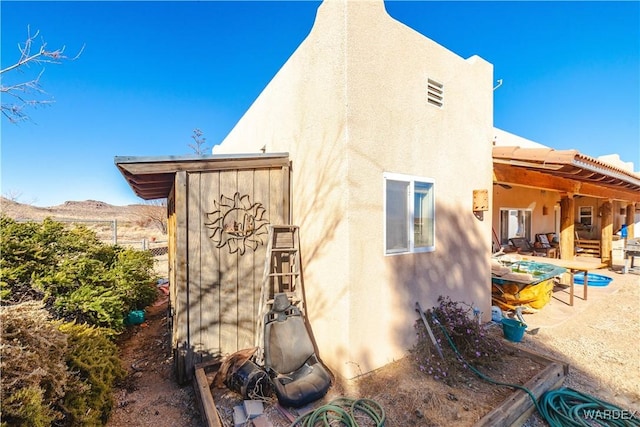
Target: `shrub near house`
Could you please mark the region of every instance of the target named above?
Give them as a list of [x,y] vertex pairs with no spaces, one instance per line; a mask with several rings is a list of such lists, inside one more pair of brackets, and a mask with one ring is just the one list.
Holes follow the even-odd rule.
[[42,223],[18,223],[2,215],[0,219],[0,294],[2,301],[0,312],[2,328],[1,365],[3,380],[1,385],[2,425],[65,426],[105,424],[111,409],[111,391],[115,382],[123,373],[112,338],[125,328],[124,319],[129,310],[144,309],[157,297],[151,253],[102,244],[94,233],[83,227],[69,228],[58,222],[46,220]]

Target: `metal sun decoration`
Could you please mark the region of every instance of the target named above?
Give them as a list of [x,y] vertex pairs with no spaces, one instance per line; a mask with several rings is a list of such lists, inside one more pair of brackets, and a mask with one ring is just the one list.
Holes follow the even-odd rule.
[[220,201],[214,201],[215,210],[206,214],[211,222],[205,222],[205,226],[214,231],[209,237],[215,242],[218,249],[228,245],[231,254],[238,252],[242,256],[248,247],[255,251],[258,245],[264,244],[261,236],[267,233],[268,219],[263,218],[266,210],[261,203],[251,203],[248,194],[241,196],[237,191],[232,199],[221,194]]

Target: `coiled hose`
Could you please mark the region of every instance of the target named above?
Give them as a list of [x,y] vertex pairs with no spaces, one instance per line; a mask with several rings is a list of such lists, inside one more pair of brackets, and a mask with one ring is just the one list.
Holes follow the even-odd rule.
[[491,379],[466,362],[453,342],[446,329],[439,321],[434,313],[432,315],[433,321],[439,326],[451,347],[461,362],[466,364],[470,370],[484,380],[493,384],[522,390],[529,395],[538,411],[545,421],[552,427],[588,427],[592,426],[629,427],[640,427],[640,412],[624,410],[612,404],[569,388],[560,388],[556,390],[550,390],[542,394],[539,400],[535,398],[534,394],[527,388],[518,384],[505,383]]
[[354,399],[341,397],[336,399],[325,405],[319,407],[313,411],[297,418],[289,427],[308,427],[321,426],[326,427],[338,425],[337,421],[346,427],[360,427],[356,420],[356,412],[358,411],[363,413],[374,421],[376,427],[383,427],[385,420],[385,412],[381,405],[377,402],[371,399]]

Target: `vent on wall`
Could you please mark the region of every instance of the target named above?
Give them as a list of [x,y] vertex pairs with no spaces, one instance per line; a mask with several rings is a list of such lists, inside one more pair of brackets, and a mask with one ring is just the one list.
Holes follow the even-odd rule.
[[443,105],[443,84],[442,84],[431,79],[428,79],[427,100],[428,103],[441,108]]

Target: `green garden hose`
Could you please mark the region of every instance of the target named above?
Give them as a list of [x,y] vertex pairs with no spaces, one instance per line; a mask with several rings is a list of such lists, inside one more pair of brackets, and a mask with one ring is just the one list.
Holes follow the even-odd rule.
[[594,397],[569,388],[559,388],[561,389],[547,391],[541,397],[537,406],[538,411],[551,426],[559,426],[578,427],[599,425],[603,426],[624,427],[640,426],[640,412],[628,411]]
[[353,399],[341,397],[334,400],[325,405],[319,407],[313,411],[297,418],[289,427],[314,427],[319,426],[324,427],[335,426],[337,422],[342,423],[346,427],[360,427],[356,420],[356,411],[362,412],[375,422],[375,427],[383,427],[385,420],[385,412],[381,405],[377,402],[371,399]]
[[624,410],[612,404],[569,388],[560,388],[556,390],[550,390],[542,394],[538,401],[532,392],[524,386],[496,381],[484,375],[474,367],[466,362],[453,342],[446,329],[433,313],[433,321],[439,326],[451,347],[461,362],[466,364],[476,375],[490,383],[522,390],[529,395],[539,413],[551,427],[588,427],[592,426],[629,427],[640,427],[640,412]]

